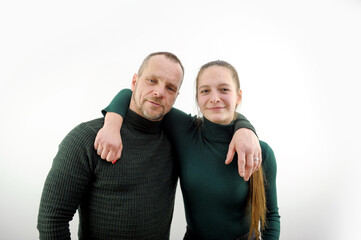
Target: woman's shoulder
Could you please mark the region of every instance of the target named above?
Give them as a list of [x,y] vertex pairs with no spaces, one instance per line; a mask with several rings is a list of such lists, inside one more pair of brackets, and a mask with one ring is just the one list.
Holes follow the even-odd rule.
[[260,140],[259,140],[262,151],[262,155],[264,151],[265,152],[269,152],[271,151],[273,152],[272,148],[271,148],[267,142]]
[[265,142],[260,140],[260,144],[262,151],[262,166],[267,169],[275,169],[277,168],[276,164],[276,160],[275,155],[273,150],[269,145],[269,144]]

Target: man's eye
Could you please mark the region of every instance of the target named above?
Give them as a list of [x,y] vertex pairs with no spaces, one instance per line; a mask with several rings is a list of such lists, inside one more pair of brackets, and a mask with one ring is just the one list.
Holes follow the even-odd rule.
[[173,92],[175,92],[175,88],[171,87],[168,87],[168,91],[169,90]]

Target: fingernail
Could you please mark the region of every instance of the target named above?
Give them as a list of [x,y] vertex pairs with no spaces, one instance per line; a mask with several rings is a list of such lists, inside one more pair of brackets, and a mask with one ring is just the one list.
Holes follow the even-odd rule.
[[115,161],[112,161],[112,164],[115,164],[117,160],[113,160]]

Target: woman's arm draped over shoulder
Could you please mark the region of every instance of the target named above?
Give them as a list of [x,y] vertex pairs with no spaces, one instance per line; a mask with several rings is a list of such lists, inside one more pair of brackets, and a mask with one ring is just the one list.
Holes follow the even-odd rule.
[[235,133],[238,129],[245,128],[252,130],[254,133],[255,135],[256,133],[256,131],[254,127],[245,116],[237,112],[236,111],[236,116],[234,128]]
[[120,130],[122,125],[123,119],[125,117],[130,104],[132,93],[131,89],[123,89],[115,96],[111,102],[102,112],[105,117],[104,126],[99,131],[97,135],[94,143],[94,147],[97,151],[97,154],[101,156],[102,159],[105,159],[109,162],[115,163],[121,156],[122,148],[122,143],[120,134]]
[[129,89],[123,89],[113,98],[111,102],[106,108],[102,110],[102,114],[105,116],[107,112],[113,112],[118,114],[124,118],[125,117],[130,104],[132,93],[133,92]]
[[[94,148],[99,151],[96,152],[102,157],[101,158],[113,163],[121,157],[122,145],[120,134],[120,131],[123,119],[126,115],[131,100],[132,92],[130,89],[123,89],[117,94],[111,102],[106,108],[102,110],[103,115],[105,115],[105,122],[103,128],[100,129],[98,133],[94,143]],[[176,132],[182,131],[185,127],[189,127],[192,123],[194,118],[187,114],[179,110],[173,108],[165,117],[162,122],[165,129],[170,135],[175,136]]]

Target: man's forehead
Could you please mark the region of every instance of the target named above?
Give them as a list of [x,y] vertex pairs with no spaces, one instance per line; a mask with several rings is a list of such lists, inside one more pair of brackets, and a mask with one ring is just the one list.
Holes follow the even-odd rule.
[[178,62],[177,62],[170,58],[163,55],[154,55],[156,56],[152,56],[148,61],[148,67],[151,66],[155,66],[161,68],[159,69],[166,68],[170,68],[171,66],[174,68],[181,68]]
[[181,79],[182,77],[183,72],[180,66],[177,62],[175,62],[170,59],[164,59],[160,60],[154,59],[152,59],[156,57],[155,55],[154,57],[150,59],[148,63],[146,68],[144,69],[144,73],[148,75],[152,75],[155,77],[161,78],[166,76],[170,77],[173,76]]

